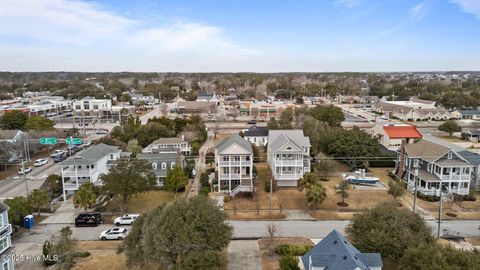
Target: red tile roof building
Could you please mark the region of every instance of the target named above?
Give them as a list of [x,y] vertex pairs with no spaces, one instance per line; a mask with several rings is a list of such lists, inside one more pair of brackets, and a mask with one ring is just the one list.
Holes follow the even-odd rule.
[[402,140],[406,140],[406,143],[413,143],[415,139],[421,139],[422,137],[421,133],[417,130],[416,126],[408,125],[384,125],[383,128],[383,135],[380,136],[380,141],[383,145],[389,149],[393,150],[397,150],[400,146],[402,144]]

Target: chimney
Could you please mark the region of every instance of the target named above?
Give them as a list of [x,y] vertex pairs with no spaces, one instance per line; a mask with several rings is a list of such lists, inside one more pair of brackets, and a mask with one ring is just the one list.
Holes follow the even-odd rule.
[[184,134],[181,135],[182,142],[184,142]]
[[402,139],[402,143],[400,147],[400,151],[399,158],[398,162],[397,175],[400,179],[403,177],[404,169],[405,157],[405,153],[406,139]]

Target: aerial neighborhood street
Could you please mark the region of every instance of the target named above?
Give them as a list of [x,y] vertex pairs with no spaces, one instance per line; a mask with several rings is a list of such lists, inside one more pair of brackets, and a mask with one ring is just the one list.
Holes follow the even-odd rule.
[[480,270],[480,0],[418,1],[344,0],[314,1],[231,1],[153,0],[131,1],[79,0],[0,0],[0,270],[333,270]]

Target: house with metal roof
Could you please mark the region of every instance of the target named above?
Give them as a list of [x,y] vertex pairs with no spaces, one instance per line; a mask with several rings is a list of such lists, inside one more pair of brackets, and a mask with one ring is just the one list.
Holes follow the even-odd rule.
[[410,144],[405,144],[400,148],[397,166],[397,176],[407,183],[407,189],[414,193],[416,185],[417,191],[425,195],[434,195],[438,196],[440,191],[462,195],[468,195],[471,181],[475,178],[474,172],[475,166],[455,150],[443,145],[426,140],[420,140],[419,142]]
[[13,253],[14,248],[12,246],[11,236],[12,232],[12,227],[9,222],[8,213],[9,207],[3,203],[0,202],[0,266],[2,270],[14,270]]
[[252,125],[248,130],[244,131],[244,139],[258,147],[265,146],[267,146],[266,145],[268,141],[268,133],[269,131],[267,127],[261,127],[254,125]]
[[253,151],[250,143],[237,134],[234,134],[217,144],[215,148],[215,164],[218,182],[217,192],[226,192],[230,194],[230,196],[234,196],[240,192],[253,192]]
[[136,159],[144,160],[151,164],[152,168],[155,173],[158,186],[163,187],[165,178],[167,175],[169,169],[173,169],[175,166],[179,166],[183,168],[183,161],[181,153],[178,151],[174,152],[168,152],[146,153],[141,153],[137,154]]
[[109,166],[113,165],[120,156],[121,150],[117,147],[101,143],[90,147],[77,153],[76,155],[60,163],[61,167],[62,182],[63,188],[63,194],[65,201],[68,196],[74,194],[76,190],[78,190],[81,185],[87,182],[90,182],[96,185],[101,185],[101,182],[99,178],[100,175],[108,173]]
[[311,146],[309,137],[304,136],[303,130],[297,129],[292,130],[269,130],[267,153],[267,160],[273,176],[276,181],[277,186],[298,186],[298,180],[302,178],[305,173],[310,172],[311,168],[310,163],[311,159],[310,154],[310,148]]
[[333,230],[307,253],[301,257],[300,268],[305,270],[326,269],[358,270],[382,270],[383,264],[380,253],[362,253],[354,246],[342,235],[337,230]]
[[417,130],[416,126],[408,125],[383,125],[383,131],[380,135],[379,141],[380,141],[382,145],[391,150],[398,150],[404,140],[407,143],[412,143],[416,140],[421,139],[422,137],[421,133]]

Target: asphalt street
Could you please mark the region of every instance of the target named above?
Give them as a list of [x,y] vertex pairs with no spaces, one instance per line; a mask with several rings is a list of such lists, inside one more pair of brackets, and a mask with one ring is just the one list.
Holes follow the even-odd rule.
[[[344,234],[346,228],[350,221],[335,220],[315,221],[289,220],[291,221],[227,221],[233,226],[234,231],[233,238],[240,239],[258,238],[267,236],[266,228],[269,223],[274,222],[279,229],[277,237],[295,237],[322,238],[328,234],[331,230],[335,229]],[[73,237],[79,240],[97,240],[101,231],[116,227],[111,224],[103,224],[96,227],[74,227],[74,223],[66,224],[41,224],[37,225],[31,230],[26,232],[14,241],[17,243],[42,243],[52,235],[60,230],[63,226],[70,226],[73,231]],[[453,220],[442,222],[442,230],[447,229],[449,233],[454,234],[461,231],[460,235],[469,237],[480,236],[480,231],[479,229],[480,221],[472,220]],[[427,224],[432,227],[432,231],[436,236],[437,221],[428,219]],[[128,229],[130,226],[124,226]]]

